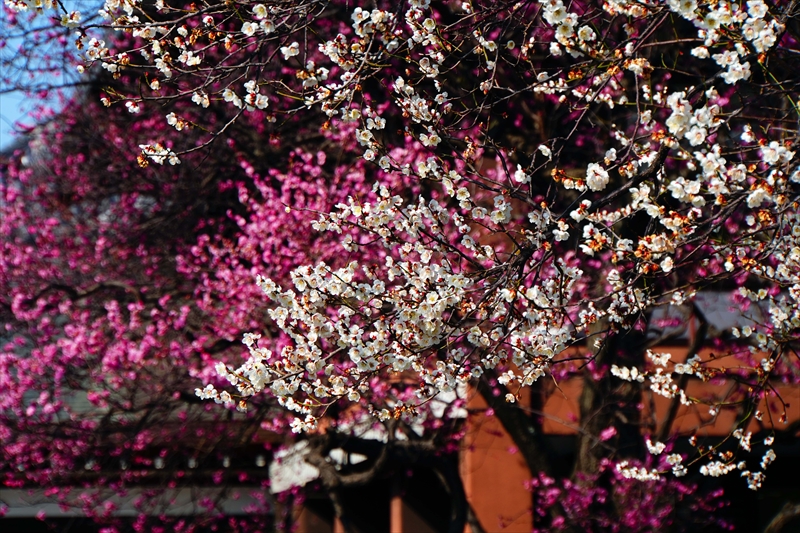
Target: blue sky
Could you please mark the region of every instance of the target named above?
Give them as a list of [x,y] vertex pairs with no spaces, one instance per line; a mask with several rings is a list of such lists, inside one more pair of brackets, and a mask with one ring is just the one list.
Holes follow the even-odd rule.
[[12,133],[12,127],[15,122],[24,116],[22,110],[25,106],[25,97],[20,93],[0,94],[0,150],[5,149],[14,141],[15,137]]
[[[12,133],[12,127],[14,123],[24,117],[24,112],[30,110],[34,103],[42,103],[40,102],[26,101],[26,97],[20,92],[15,92],[8,94],[0,94],[0,150],[4,149],[11,145],[16,138]],[[59,11],[64,10],[68,11],[77,10],[83,13],[85,23],[89,22],[90,16],[97,13],[98,8],[103,5],[103,0],[62,0],[58,2]],[[18,49],[23,46],[21,38],[11,38],[6,41],[2,49],[4,60],[13,62],[17,67],[26,63],[24,61],[19,64],[14,62],[15,55],[26,53]],[[52,82],[57,84],[66,81],[74,81],[78,77],[73,67],[68,72],[62,73],[62,77],[57,79],[49,77],[39,81]],[[11,28],[5,11],[0,10],[0,30],[8,34]],[[77,50],[72,45],[74,38],[70,37],[67,41],[69,47],[77,54]],[[57,102],[57,98],[52,98],[52,106]],[[26,82],[38,81],[26,78]],[[61,46],[53,41],[52,46]],[[63,76],[69,76],[70,80],[66,80]],[[48,16],[52,15],[48,11]]]

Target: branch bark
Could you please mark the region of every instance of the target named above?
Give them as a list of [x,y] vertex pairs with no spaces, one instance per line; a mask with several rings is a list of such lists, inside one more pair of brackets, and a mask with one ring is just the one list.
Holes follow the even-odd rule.
[[345,474],[340,473],[332,463],[328,461],[328,456],[331,450],[339,446],[339,435],[335,433],[328,433],[314,437],[309,444],[309,451],[304,460],[319,469],[319,477],[331,500],[336,515],[339,519],[346,533],[362,533],[349,513],[342,496],[342,489],[364,486],[376,479],[383,471],[394,449],[397,421],[392,420],[387,425],[387,443],[376,442],[379,449],[377,457],[373,463],[367,470],[360,472]]
[[471,504],[470,505],[468,501],[467,518],[467,523],[470,527],[471,533],[487,533],[478,519],[476,514]]
[[[607,370],[598,380],[587,364],[584,370],[583,387],[579,400],[580,418],[582,431],[578,434],[577,454],[573,475],[580,473],[593,474],[597,472],[601,460],[611,454],[613,450],[628,455],[635,455],[640,439],[640,414],[636,406],[640,400],[641,388],[638,383],[617,383]],[[593,335],[606,335],[594,358],[594,368],[610,368],[613,363],[625,366],[640,366],[644,342],[643,335],[635,330],[612,331],[608,320],[600,320],[593,328]],[[605,438],[601,438],[602,433],[611,429],[615,432]]]
[[450,512],[447,533],[463,533],[468,519],[469,505],[458,468],[458,462],[457,458],[450,458],[445,460],[444,464],[434,470],[450,497]]
[[770,522],[765,529],[763,533],[779,533],[783,531],[785,526],[789,525],[789,523],[800,516],[800,504],[794,504],[788,501],[781,510]]

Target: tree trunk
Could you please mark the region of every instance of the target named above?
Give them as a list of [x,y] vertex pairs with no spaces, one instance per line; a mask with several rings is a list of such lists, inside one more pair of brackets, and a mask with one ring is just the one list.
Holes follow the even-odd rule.
[[[596,324],[594,337],[602,339],[593,361],[585,367],[583,388],[579,401],[581,428],[578,438],[574,477],[582,473],[591,475],[598,473],[601,460],[614,456],[639,456],[641,452],[640,417],[641,385],[637,382],[626,382],[612,376],[609,369],[613,365],[642,368],[643,360],[644,335],[640,332],[632,330],[616,332],[609,330],[610,323],[601,320]],[[608,331],[603,339],[604,331]]]

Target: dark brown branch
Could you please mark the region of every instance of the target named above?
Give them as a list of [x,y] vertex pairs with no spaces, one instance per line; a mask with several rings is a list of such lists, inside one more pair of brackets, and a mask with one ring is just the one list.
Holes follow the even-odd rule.
[[387,427],[388,438],[386,443],[380,443],[380,450],[377,457],[373,463],[366,471],[342,475],[328,459],[329,452],[336,447],[334,433],[328,433],[313,438],[309,444],[309,451],[304,460],[318,469],[320,478],[333,504],[336,515],[340,521],[346,533],[360,533],[345,505],[341,493],[342,489],[363,486],[374,480],[384,469],[395,441],[396,421],[390,421]]
[[468,519],[469,505],[458,468],[458,462],[457,457],[445,458],[443,466],[434,469],[437,476],[444,487],[450,498],[450,512],[447,533],[463,533]]
[[770,522],[765,529],[763,533],[781,533],[788,524],[800,516],[800,504],[794,504],[790,502],[787,502],[775,517]]
[[320,470],[320,476],[326,487],[341,488],[347,488],[364,486],[374,480],[382,471],[388,460],[394,440],[393,436],[394,424],[390,424],[390,432],[387,444],[381,443],[380,450],[377,457],[369,469],[360,473],[340,474],[328,460],[328,453],[334,448],[332,439],[326,435],[311,443],[310,450],[306,457],[306,461]]
[[471,533],[486,533],[486,530],[482,526],[471,504],[467,503],[467,524],[469,525]]
[[[578,437],[576,458],[573,475],[581,473],[595,474],[602,460],[612,454],[635,456],[640,445],[640,413],[636,405],[641,399],[641,387],[639,383],[617,382],[610,372],[599,378],[593,375],[587,364],[583,370],[583,387],[578,401],[581,430]],[[601,368],[618,364],[624,366],[640,366],[643,359],[644,334],[634,329],[615,331],[607,319],[602,319],[593,325],[590,331],[592,335],[605,335],[594,355],[594,364]],[[600,434],[612,427],[615,433],[605,440],[601,440]]]
[[118,289],[134,295],[139,301],[143,300],[142,294],[140,290],[126,283],[115,281],[104,281],[106,282],[96,283],[85,289],[79,290],[76,288],[65,284],[57,283],[52,283],[27,300],[25,304],[29,305],[33,303],[50,291],[61,291],[67,294],[71,300],[77,301],[88,297],[104,289]]

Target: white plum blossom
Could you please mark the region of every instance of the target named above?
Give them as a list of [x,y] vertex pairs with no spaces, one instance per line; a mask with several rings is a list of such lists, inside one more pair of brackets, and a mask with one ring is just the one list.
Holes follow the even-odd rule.
[[607,185],[609,181],[609,176],[607,171],[603,167],[596,163],[592,163],[587,167],[586,176],[586,185],[593,191],[602,191]]
[[280,51],[284,58],[287,60],[300,54],[300,48],[298,42],[294,42],[289,45],[280,47]]
[[257,24],[253,22],[247,21],[242,25],[241,32],[247,36],[251,37],[255,34],[258,28]]
[[541,145],[538,147],[538,151],[547,158],[551,158],[552,156],[552,152],[550,148],[545,145]]
[[517,169],[514,174],[514,180],[518,183],[527,183],[530,181],[530,177],[524,170],[521,165],[517,165]]
[[260,20],[264,19],[268,17],[269,12],[267,8],[264,4],[257,4],[251,9],[256,19]]

